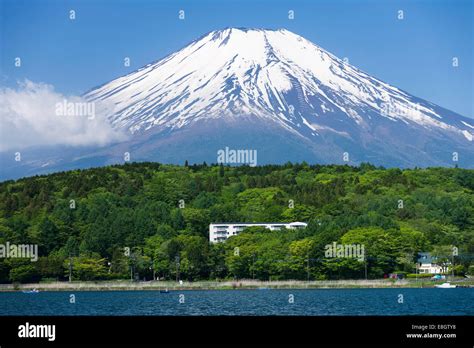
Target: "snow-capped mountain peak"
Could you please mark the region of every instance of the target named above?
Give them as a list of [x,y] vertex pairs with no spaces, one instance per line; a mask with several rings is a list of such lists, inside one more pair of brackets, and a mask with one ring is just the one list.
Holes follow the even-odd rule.
[[250,118],[264,119],[305,137],[317,137],[322,130],[344,134],[348,133],[339,122],[348,123],[368,131],[381,118],[431,129],[440,129],[456,133],[465,140],[472,141],[474,133],[467,119],[463,122],[444,115],[437,106],[411,96],[401,90],[368,75],[300,36],[285,29],[273,30],[237,28],[228,28],[210,32],[182,49],[158,61],[91,91],[85,95],[89,100],[100,101],[114,126],[129,129],[132,133],[143,132],[148,130],[177,129],[190,125],[197,121],[224,118],[229,121]]

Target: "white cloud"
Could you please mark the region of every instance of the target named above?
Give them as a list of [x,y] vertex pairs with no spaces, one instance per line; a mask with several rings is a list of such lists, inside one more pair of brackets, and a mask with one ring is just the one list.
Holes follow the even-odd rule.
[[112,128],[104,114],[100,110],[106,110],[105,105],[100,105],[96,102],[90,103],[78,96],[65,96],[55,91],[53,86],[42,83],[35,83],[25,79],[16,89],[6,88],[0,88],[0,151],[43,145],[70,145],[74,146],[95,145],[104,145],[116,141],[125,140],[126,136]]

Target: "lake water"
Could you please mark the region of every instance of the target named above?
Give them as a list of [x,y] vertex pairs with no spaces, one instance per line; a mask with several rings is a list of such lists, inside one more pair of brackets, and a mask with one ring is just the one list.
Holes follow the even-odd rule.
[[[304,315],[333,315],[337,316],[366,315],[474,315],[474,288],[459,288],[457,289],[362,289],[266,290],[220,290],[190,291],[171,291],[167,294],[156,291],[114,291],[92,292],[41,292],[37,294],[25,294],[20,292],[0,293],[0,315],[186,315]],[[70,293],[75,295],[76,304],[70,304]]]

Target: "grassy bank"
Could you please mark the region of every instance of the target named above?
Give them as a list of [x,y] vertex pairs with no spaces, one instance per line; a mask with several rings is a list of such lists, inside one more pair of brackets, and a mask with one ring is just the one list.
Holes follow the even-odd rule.
[[[298,281],[294,280],[282,281],[269,281],[249,280],[227,281],[209,281],[183,282],[182,284],[172,281],[131,282],[122,280],[118,281],[92,281],[88,282],[84,281],[72,282],[48,282],[28,284],[0,284],[0,291],[14,291],[27,290],[35,288],[41,291],[104,291],[137,290],[217,290],[240,289],[259,289],[263,288],[276,289],[295,289],[366,288],[429,288],[441,283],[429,280],[404,279],[404,280],[377,279],[373,280],[338,280],[316,281]],[[455,279],[450,283],[464,286],[474,287],[474,279]]]

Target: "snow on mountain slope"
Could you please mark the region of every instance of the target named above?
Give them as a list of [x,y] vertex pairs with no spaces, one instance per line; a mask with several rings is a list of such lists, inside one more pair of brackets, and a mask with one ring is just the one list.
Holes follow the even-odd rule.
[[[321,131],[329,131],[338,134],[348,132],[334,120],[353,123],[361,129],[370,130],[380,116],[391,121],[454,133],[458,137],[471,142],[474,136],[473,121],[467,119],[461,120],[433,104],[411,96],[399,89],[374,78],[352,66],[307,40],[287,30],[269,30],[229,28],[208,33],[179,51],[128,75],[119,78],[86,93],[85,97],[92,101],[102,101],[111,122],[116,127],[129,129],[133,133],[166,128],[176,130],[200,120],[222,118],[229,120],[238,120],[243,117],[259,118],[276,123],[290,132],[309,138],[318,136]],[[337,113],[331,121],[320,117]]]

